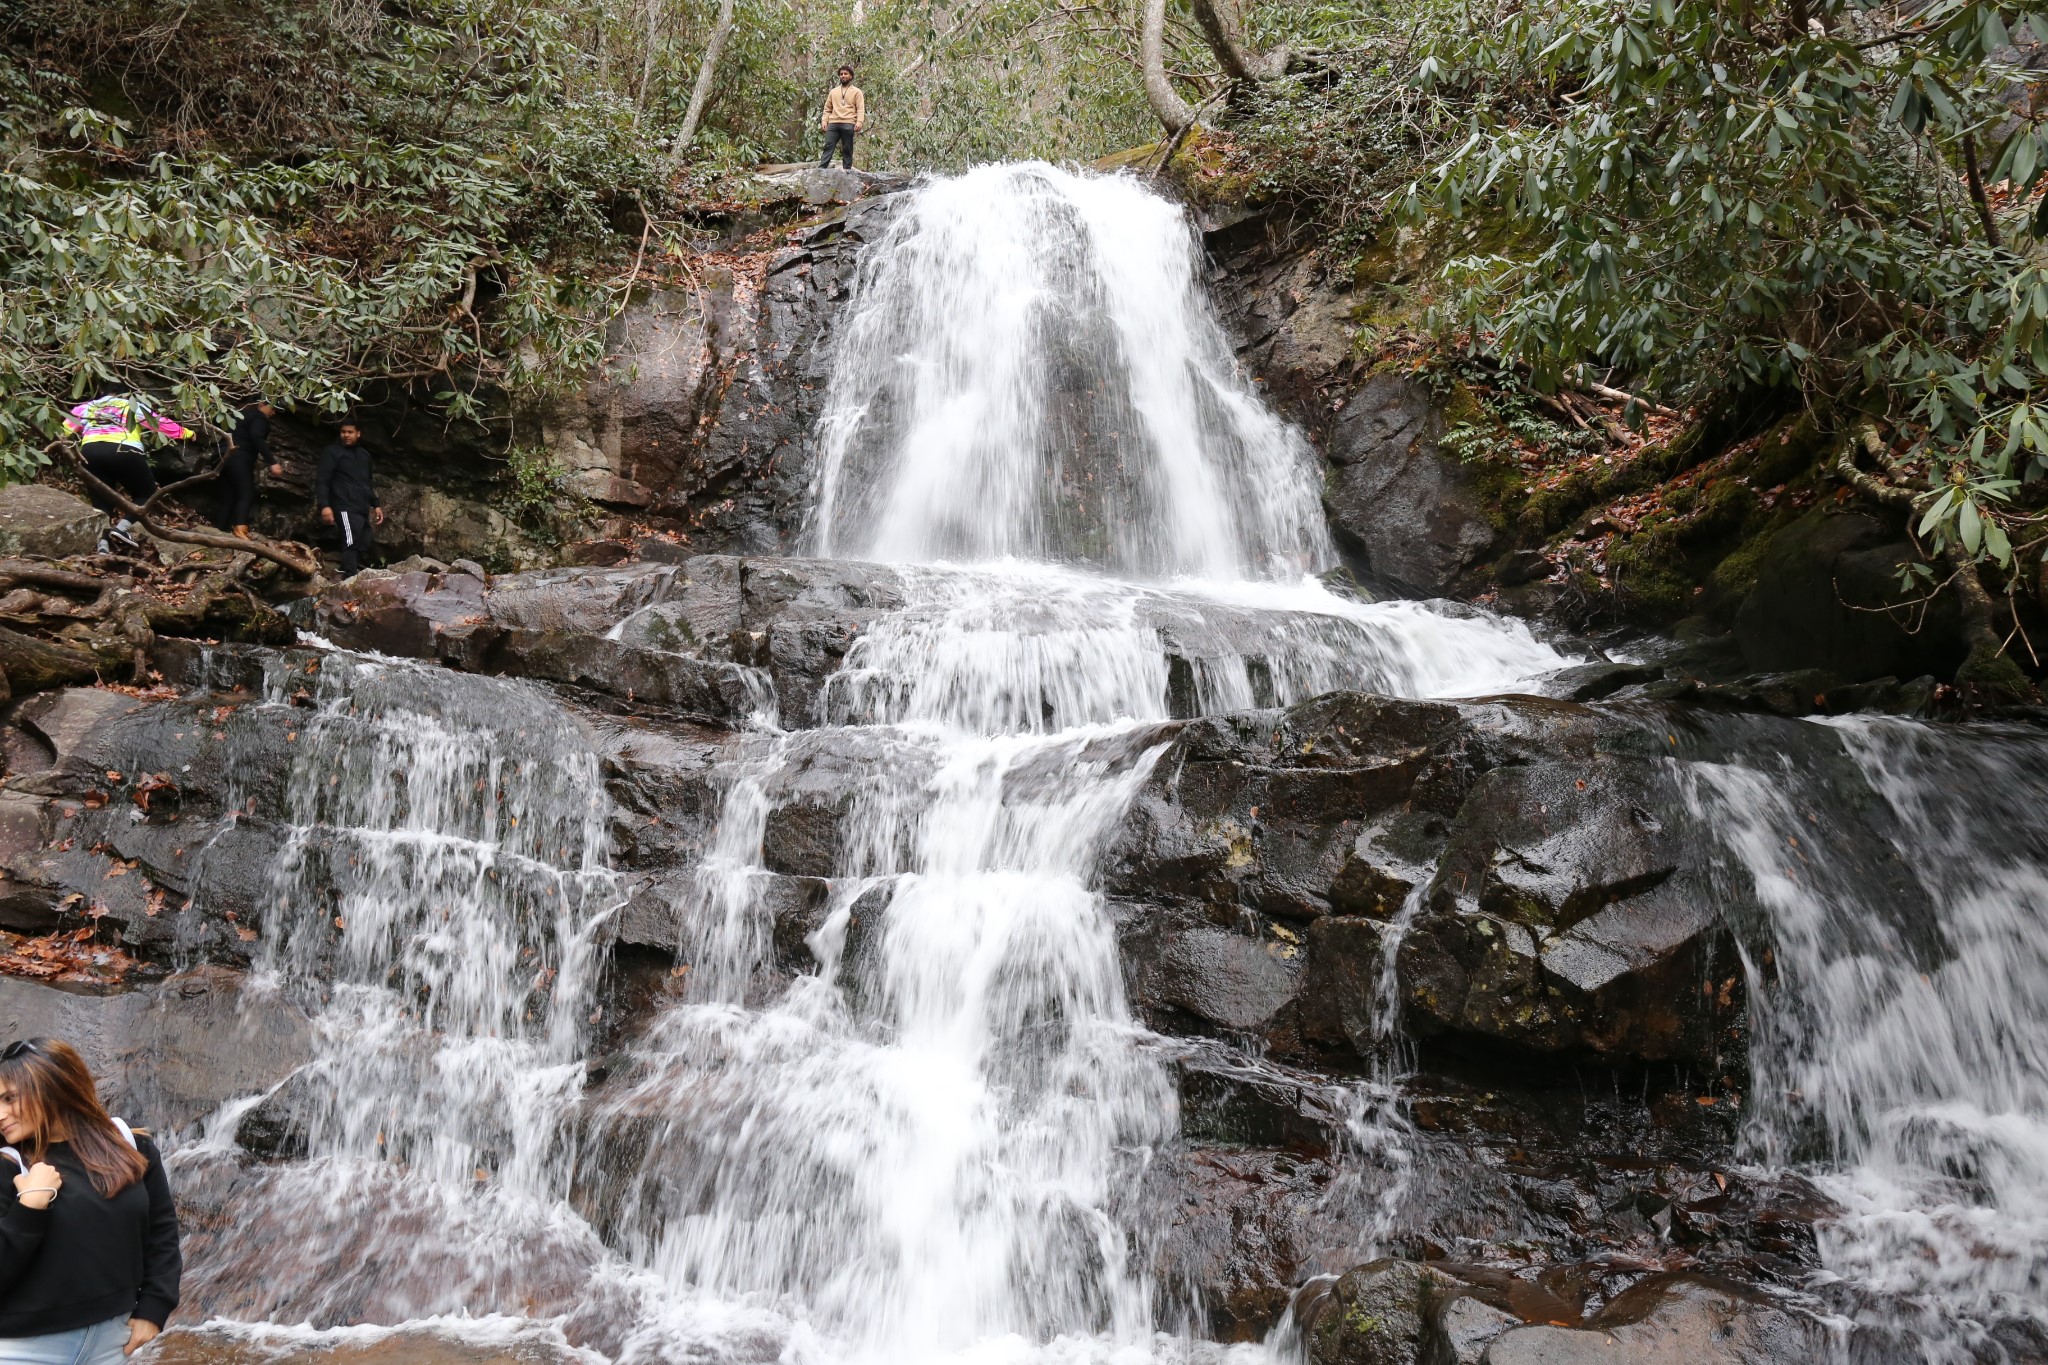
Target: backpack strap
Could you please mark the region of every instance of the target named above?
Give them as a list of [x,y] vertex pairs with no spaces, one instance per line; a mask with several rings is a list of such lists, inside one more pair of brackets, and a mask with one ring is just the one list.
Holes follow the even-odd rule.
[[139,1150],[133,1130],[125,1120],[119,1117],[113,1117],[112,1121],[124,1139],[131,1148]]
[[0,1147],[0,1153],[13,1162],[19,1169],[21,1174],[27,1174],[28,1166],[17,1149],[11,1146]]

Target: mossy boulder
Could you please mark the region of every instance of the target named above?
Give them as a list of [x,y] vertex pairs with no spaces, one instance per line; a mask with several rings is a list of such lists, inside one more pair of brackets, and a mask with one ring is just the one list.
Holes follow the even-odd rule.
[[1306,1328],[1309,1365],[1413,1365],[1422,1355],[1427,1327],[1438,1300],[1454,1296],[1464,1286],[1447,1274],[1417,1262],[1384,1259],[1354,1268],[1341,1277],[1318,1306]]

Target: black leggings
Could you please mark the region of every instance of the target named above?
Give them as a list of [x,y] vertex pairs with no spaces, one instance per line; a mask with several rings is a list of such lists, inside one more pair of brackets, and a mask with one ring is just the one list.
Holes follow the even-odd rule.
[[373,563],[378,559],[374,524],[370,510],[335,508],[335,532],[341,541],[340,557],[340,571],[343,576],[351,576],[368,563]]
[[[145,454],[139,447],[111,442],[89,442],[82,446],[86,467],[99,480],[123,492],[137,505],[143,504],[157,491],[158,485]],[[89,499],[97,509],[117,519],[124,515],[112,500],[95,488],[88,488]]]
[[852,169],[856,130],[853,124],[832,124],[827,127],[824,153],[819,167],[829,166],[836,146],[843,148],[843,167]]
[[256,499],[255,453],[246,451],[236,451],[229,454],[220,473],[219,500],[214,524],[221,530],[250,526]]

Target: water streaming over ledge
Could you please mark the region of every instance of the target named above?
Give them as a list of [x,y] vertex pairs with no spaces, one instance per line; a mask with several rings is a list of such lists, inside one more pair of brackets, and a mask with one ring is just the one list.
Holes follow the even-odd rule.
[[[825,417],[814,529],[819,552],[901,563],[902,607],[867,627],[821,695],[817,729],[758,728],[725,772],[718,831],[676,913],[687,987],[647,1031],[602,1063],[612,1080],[586,1099],[598,955],[619,891],[604,862],[605,798],[591,739],[537,687],[335,654],[321,674],[290,782],[292,853],[275,872],[280,916],[265,925],[264,971],[316,1011],[321,1055],[292,1085],[311,1159],[235,1176],[264,1236],[334,1252],[272,1264],[255,1245],[224,1253],[202,1272],[236,1318],[337,1323],[499,1313],[560,1320],[622,1361],[692,1358],[888,1362],[1185,1358],[1183,1287],[1156,1284],[1135,1198],[1146,1166],[1180,1131],[1172,1072],[1127,1005],[1113,926],[1093,885],[1095,859],[1166,742],[1156,724],[1180,714],[1282,704],[1343,685],[1424,696],[1497,690],[1562,662],[1523,628],[1476,615],[1341,599],[1305,576],[1329,561],[1307,445],[1259,403],[1197,288],[1197,242],[1181,211],[1129,181],[1032,166],[991,167],[919,190],[863,264]],[[867,756],[812,949],[822,966],[762,994],[773,938],[762,832],[791,771],[827,751]],[[1382,1095],[1359,1103],[1362,1142],[1393,1116]],[[300,680],[278,676],[266,705],[289,706]]]
[[1819,1228],[1823,1265],[1850,1290],[1850,1307],[1901,1360],[1977,1361],[1983,1323],[2013,1317],[2048,1326],[2048,817],[2048,737],[2026,727],[1936,725],[1860,717],[1814,724],[1815,738],[1778,754],[1750,744],[1679,766],[1692,813],[1711,830],[1726,886],[1762,907],[1764,922],[1749,927],[1751,986],[1760,1001],[1751,1048],[1754,1106],[1744,1133],[1753,1157],[1770,1166],[1803,1166],[1841,1210]]
[[[1246,386],[1195,284],[1195,242],[1178,212],[1131,183],[1032,167],[992,167],[920,190],[864,262],[828,407],[814,531],[820,552],[894,562],[900,605],[863,629],[802,729],[757,725],[724,771],[717,836],[676,906],[681,997],[618,1053],[595,1057],[603,950],[622,890],[607,864],[609,810],[595,738],[543,687],[334,652],[313,677],[274,661],[262,706],[297,718],[286,790],[288,853],[272,870],[260,978],[314,1013],[319,1055],[285,1090],[308,1141],[307,1161],[240,1169],[227,1156],[237,1105],[179,1160],[218,1173],[249,1228],[196,1273],[235,1318],[325,1324],[471,1320],[481,1338],[547,1323],[619,1361],[1151,1361],[1217,1352],[1186,1335],[1185,1286],[1155,1282],[1136,1189],[1180,1124],[1162,1049],[1133,1021],[1093,866],[1177,716],[1281,704],[1341,686],[1421,697],[1497,692],[1563,662],[1519,625],[1412,603],[1360,604],[1303,577],[1327,558],[1305,446]],[[1672,767],[1728,892],[1765,910],[1745,931],[1755,1002],[1753,1157],[1809,1169],[1844,1210],[1821,1233],[1829,1272],[1924,1308],[1926,1335],[1895,1358],[1963,1361],[1971,1315],[2041,1313],[2048,1257],[2047,746],[2036,734],[1861,720],[1786,732],[1721,718]],[[764,989],[775,948],[763,830],[804,765],[825,754],[852,764],[860,783],[810,943],[817,969]],[[1351,1088],[1363,1246],[1393,1229],[1410,1164],[1397,1072]],[[2010,843],[1991,857],[1976,842],[1990,827]],[[1391,977],[1376,1018],[1395,1027]],[[1871,1319],[1902,1332],[1896,1301]]]

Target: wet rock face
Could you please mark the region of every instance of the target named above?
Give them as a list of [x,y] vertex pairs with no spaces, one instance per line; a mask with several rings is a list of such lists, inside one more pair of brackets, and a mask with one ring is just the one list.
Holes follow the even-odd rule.
[[817,202],[854,198],[860,201],[795,236],[757,275],[714,270],[690,293],[653,292],[614,323],[602,376],[579,399],[556,406],[541,421],[547,445],[570,472],[571,489],[603,506],[683,530],[693,550],[785,554],[796,548],[812,470],[812,430],[830,380],[838,308],[848,295],[859,250],[879,232],[896,205],[886,194],[862,197],[892,184],[841,181],[828,172],[820,177]]
[[137,1124],[172,1131],[198,1122],[228,1100],[260,1092],[282,1081],[311,1057],[310,1026],[301,1011],[272,992],[252,988],[241,972],[215,965],[91,995],[11,977],[0,977],[0,1033],[8,1038],[55,1037],[77,1046],[92,1070],[107,1108]]
[[1734,614],[1734,637],[1750,667],[1770,671],[1822,669],[1848,679],[1951,677],[1965,656],[1958,607],[1949,593],[1937,597],[1923,610],[1897,605],[1915,595],[1898,592],[1900,567],[1918,561],[1913,547],[1872,514],[1817,507],[1771,538],[1758,561],[1756,582]]
[[[1719,1064],[1741,1010],[1731,943],[1718,903],[1705,890],[1700,850],[1665,827],[1676,801],[1649,752],[1646,728],[1590,708],[1524,699],[1452,705],[1333,693],[1284,712],[1197,721],[1183,728],[1133,808],[1104,866],[1104,887],[1117,901],[1133,997],[1160,1022],[1258,1034],[1284,1053],[1369,1052],[1397,1006],[1412,1031],[1470,1045],[1503,1043],[1538,1054]],[[1389,1000],[1383,953],[1398,942]]]
[[1792,1365],[1826,1357],[1827,1338],[1819,1326],[1738,1285],[1699,1275],[1653,1276],[1621,1296],[1584,1328],[1537,1325],[1520,1327],[1492,1339],[1483,1357],[1484,1365],[1711,1365]]
[[1384,1259],[1347,1271],[1303,1315],[1309,1365],[1403,1365],[1424,1360],[1434,1341],[1424,1338],[1439,1303],[1455,1294],[1460,1285],[1453,1278],[1425,1264]]
[[1416,381],[1393,375],[1374,375],[1348,396],[1322,437],[1321,448],[1328,463],[1324,501],[1333,532],[1355,570],[1366,580],[1427,596],[1445,594],[1500,549],[1503,540],[1468,469],[1441,446],[1446,420],[1427,389]]
[[1573,1313],[1569,1304],[1532,1287],[1525,1293],[1469,1269],[1385,1258],[1350,1270],[1329,1286],[1317,1286],[1299,1306],[1310,1365],[1800,1365],[1826,1356],[1828,1339],[1820,1326],[1752,1290],[1728,1281],[1691,1273],[1648,1275],[1578,1326],[1541,1318],[1546,1314]]
[[537,678],[732,725],[771,705],[787,727],[811,726],[822,720],[821,692],[859,632],[877,616],[902,604],[895,571],[886,566],[700,555],[676,564],[641,563],[605,571],[567,570],[483,578],[456,572],[366,572],[326,590],[313,606],[312,628],[337,644],[407,657],[435,659],[462,670]]

